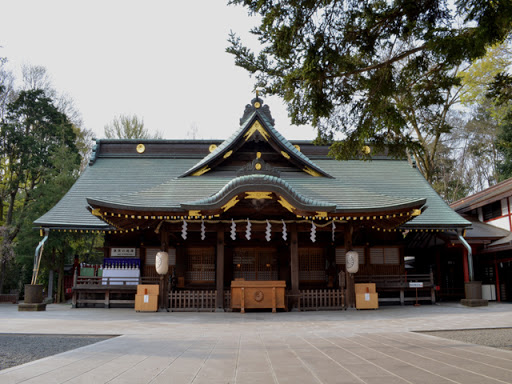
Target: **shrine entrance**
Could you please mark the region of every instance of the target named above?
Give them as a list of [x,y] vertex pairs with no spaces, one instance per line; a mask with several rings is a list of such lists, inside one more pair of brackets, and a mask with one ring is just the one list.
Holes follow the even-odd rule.
[[278,260],[276,248],[266,247],[238,247],[233,249],[233,275],[234,279],[243,279],[249,281],[261,281],[278,280]]

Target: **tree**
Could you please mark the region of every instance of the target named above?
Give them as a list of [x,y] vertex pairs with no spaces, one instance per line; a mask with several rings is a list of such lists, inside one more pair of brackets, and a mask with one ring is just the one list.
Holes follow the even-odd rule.
[[281,96],[287,104],[292,123],[297,124],[311,123],[318,130],[320,139],[332,140],[341,131],[345,140],[333,147],[333,154],[340,159],[360,155],[360,148],[369,142],[380,148],[386,147],[395,155],[404,155],[406,148],[418,148],[418,142],[401,109],[400,100],[416,97],[414,104],[426,111],[433,107],[441,109],[447,98],[442,95],[461,83],[454,69],[484,55],[487,46],[503,41],[512,28],[512,3],[508,0],[456,0],[456,12],[451,11],[449,2],[435,0],[359,1],[231,0],[230,4],[240,4],[248,8],[249,13],[261,15],[261,24],[250,32],[257,36],[263,47],[260,53],[256,54],[244,45],[238,37],[232,33],[227,51],[235,56],[235,63],[256,76],[256,86],[262,88],[266,94]]
[[161,138],[161,134],[157,131],[153,136],[149,131],[144,128],[144,122],[135,115],[129,116],[125,115],[121,115],[114,118],[112,122],[104,126],[105,137],[109,139],[153,139],[151,138],[157,139]]
[[[75,143],[76,137],[72,125],[64,114],[60,112],[42,90],[20,91],[16,100],[8,104],[6,116],[0,125],[0,163],[2,167],[2,180],[0,180],[0,196],[7,198],[5,202],[7,210],[3,224],[5,230],[2,239],[4,249],[12,247],[21,227],[21,223],[28,205],[33,199],[33,194],[40,185],[44,184],[57,167],[53,155],[65,147],[68,151],[67,163],[79,166],[80,160]],[[2,289],[7,259],[1,260],[2,273],[0,277],[0,290]]]

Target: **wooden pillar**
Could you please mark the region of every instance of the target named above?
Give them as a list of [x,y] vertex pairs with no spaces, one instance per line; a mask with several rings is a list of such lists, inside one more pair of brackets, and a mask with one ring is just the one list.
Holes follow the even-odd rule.
[[216,288],[217,292],[216,301],[216,311],[224,311],[224,279],[225,257],[224,229],[221,224],[217,229],[217,249],[216,282]]
[[463,265],[464,281],[465,283],[470,281],[469,274],[469,273],[468,252],[466,248],[463,248]]
[[[351,308],[355,307],[355,286],[354,275],[346,271],[346,298],[347,308]],[[345,230],[345,252],[352,250],[352,243],[353,227],[351,223],[347,223]]]
[[291,293],[297,295],[299,292],[299,271],[298,248],[298,241],[297,224],[290,224],[290,262],[291,284]]

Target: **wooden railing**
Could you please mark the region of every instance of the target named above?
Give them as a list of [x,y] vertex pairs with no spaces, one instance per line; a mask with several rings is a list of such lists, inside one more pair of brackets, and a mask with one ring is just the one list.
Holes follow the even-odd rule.
[[343,309],[345,303],[344,290],[327,290],[301,290],[299,297],[299,310],[316,310],[339,309]]
[[[428,274],[415,274],[393,275],[355,275],[355,283],[375,283],[377,292],[379,295],[379,302],[394,301],[398,301],[403,305],[407,301],[430,301],[434,304],[436,299],[435,296],[435,289],[433,273]],[[423,283],[423,288],[411,288],[410,285],[411,282]],[[396,292],[396,296],[392,295]]]
[[132,277],[114,277],[78,276],[75,274],[73,282],[72,307],[74,308],[87,305],[91,305],[95,306],[99,305],[108,308],[112,305],[134,306],[135,302],[135,296],[138,284],[159,284],[160,279],[152,277],[140,277],[136,278]]
[[185,291],[177,291],[169,293],[169,307],[170,311],[215,311],[216,307],[216,290],[196,290],[194,291],[189,290]]
[[113,285],[128,286],[134,285],[133,286],[136,291],[137,284],[159,284],[160,280],[159,277],[141,277],[137,278],[131,277],[108,277],[86,276],[79,276],[75,275],[74,277],[73,288],[88,286],[90,287],[99,286],[97,287]]

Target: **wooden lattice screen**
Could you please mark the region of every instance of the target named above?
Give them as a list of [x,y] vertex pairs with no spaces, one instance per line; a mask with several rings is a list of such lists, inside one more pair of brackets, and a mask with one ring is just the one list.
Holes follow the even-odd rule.
[[187,268],[185,277],[188,282],[197,283],[210,283],[215,282],[215,249],[212,247],[195,247],[186,249],[186,258]]
[[298,252],[299,260],[299,281],[304,282],[315,282],[324,281],[326,276],[325,271],[325,261],[324,250],[321,248],[300,248]]
[[249,281],[261,281],[276,280],[278,279],[277,256],[276,250],[272,248],[235,248],[233,255],[233,264],[234,278],[243,278]]

